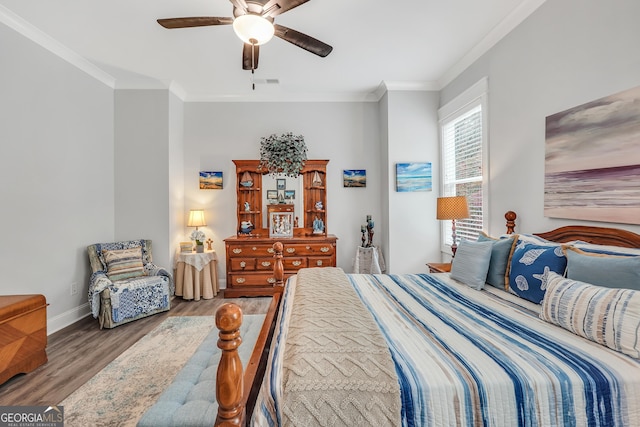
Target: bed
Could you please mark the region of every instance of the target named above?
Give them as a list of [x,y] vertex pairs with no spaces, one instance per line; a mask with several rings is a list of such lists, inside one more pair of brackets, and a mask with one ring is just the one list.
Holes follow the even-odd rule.
[[[238,312],[221,324],[220,345],[223,350],[216,387],[219,404],[219,425],[426,425],[565,426],[569,425],[620,426],[640,425],[640,327],[640,292],[623,288],[639,288],[638,269],[640,234],[602,227],[568,226],[544,234],[486,237],[482,248],[503,246],[512,237],[508,263],[515,267],[503,276],[504,286],[486,286],[481,290],[459,280],[464,268],[464,244],[458,250],[451,273],[387,275],[344,274],[339,268],[305,269],[288,280],[270,331],[256,349],[244,377],[236,357]],[[539,259],[553,257],[566,258],[560,274],[550,271],[538,287],[524,269],[533,264],[532,254]],[[276,265],[283,246],[275,245]],[[274,272],[282,280],[281,265]],[[516,214],[508,213],[505,217],[512,222]],[[584,281],[583,273],[598,285]]]

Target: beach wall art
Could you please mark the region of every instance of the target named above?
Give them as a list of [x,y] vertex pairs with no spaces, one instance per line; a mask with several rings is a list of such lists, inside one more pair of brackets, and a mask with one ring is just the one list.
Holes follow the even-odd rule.
[[210,171],[199,171],[199,189],[223,189],[223,176],[222,172]]
[[546,119],[544,207],[544,214],[548,217],[633,224],[640,224],[640,86],[545,117]]
[[343,187],[366,187],[366,170],[348,169],[350,170],[343,170]]
[[396,163],[396,192],[432,191],[432,167],[431,162],[414,162],[410,163]]

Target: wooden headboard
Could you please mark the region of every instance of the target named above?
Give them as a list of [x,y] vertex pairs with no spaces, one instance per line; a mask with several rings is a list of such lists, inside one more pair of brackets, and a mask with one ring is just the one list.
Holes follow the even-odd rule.
[[[546,232],[532,234],[554,242],[563,243],[578,240],[594,244],[633,248],[640,248],[640,235],[630,231],[614,228],[590,226],[571,225],[562,227]],[[516,212],[509,211],[505,214],[507,233],[514,233],[515,227]]]

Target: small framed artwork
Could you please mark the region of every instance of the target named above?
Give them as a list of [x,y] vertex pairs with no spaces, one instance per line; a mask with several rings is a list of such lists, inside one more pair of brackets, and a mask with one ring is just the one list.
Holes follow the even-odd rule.
[[287,200],[294,200],[295,198],[295,190],[285,190],[284,193],[284,199]]
[[267,190],[267,200],[273,201],[277,201],[278,197],[277,190]]
[[343,187],[366,187],[366,170],[343,170]]
[[412,163],[396,163],[396,192],[402,192],[432,191],[432,167],[431,162],[414,162]]
[[284,190],[286,187],[286,179],[282,179],[278,178],[276,182],[277,182],[277,189],[280,190]]
[[269,219],[269,237],[292,237],[293,235],[294,221],[293,212],[271,212]]
[[223,173],[215,171],[199,171],[199,189],[223,189]]

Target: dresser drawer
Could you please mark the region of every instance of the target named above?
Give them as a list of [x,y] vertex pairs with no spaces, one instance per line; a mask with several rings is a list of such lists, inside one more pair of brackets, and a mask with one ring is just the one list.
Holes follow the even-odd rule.
[[284,269],[287,270],[298,270],[298,269],[307,267],[307,258],[299,257],[284,257],[283,260]]
[[252,271],[256,269],[256,258],[230,258],[231,271]]
[[334,246],[328,243],[310,243],[308,244],[285,244],[284,247],[283,253],[285,257],[292,256],[300,256],[317,255],[315,256],[327,255],[329,256],[334,254],[335,250]]
[[256,260],[256,269],[259,270],[263,270],[272,271],[274,267],[274,262],[276,261],[272,258],[261,258]]
[[273,256],[274,252],[272,244],[229,244],[228,251],[228,255],[230,258],[241,257],[266,257]]
[[275,279],[272,274],[266,273],[262,274],[256,273],[231,273],[229,275],[231,283],[230,282],[231,287],[259,286],[271,286],[275,283]]
[[335,263],[332,257],[308,257],[308,266],[309,268],[316,267],[331,267],[335,266]]

